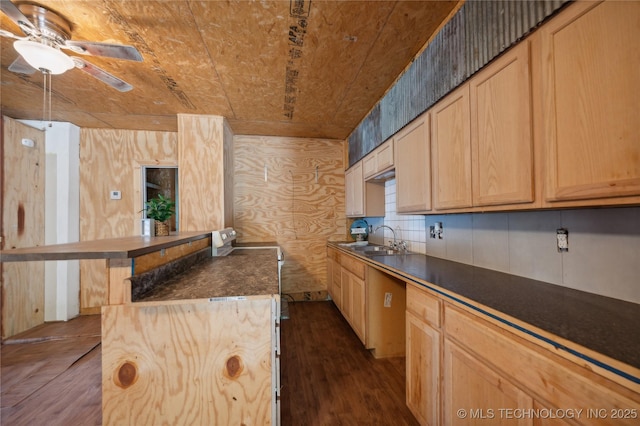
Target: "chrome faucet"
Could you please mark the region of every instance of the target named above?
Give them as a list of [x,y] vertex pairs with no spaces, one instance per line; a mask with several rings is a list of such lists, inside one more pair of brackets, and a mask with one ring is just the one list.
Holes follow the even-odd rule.
[[380,225],[375,228],[374,233],[381,228],[387,228],[392,231],[393,235],[393,244],[391,247],[395,249],[396,247],[397,249],[396,235],[394,229],[387,225],[383,225],[385,224],[381,225]]

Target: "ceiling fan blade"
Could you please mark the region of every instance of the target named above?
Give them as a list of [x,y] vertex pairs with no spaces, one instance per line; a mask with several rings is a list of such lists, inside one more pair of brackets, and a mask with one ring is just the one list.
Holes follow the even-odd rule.
[[121,92],[126,92],[132,90],[133,86],[118,78],[98,67],[77,57],[71,57],[75,63],[76,67],[97,79],[111,86]]
[[112,58],[136,61],[142,61],[143,59],[140,53],[135,47],[126,45],[107,43],[80,41],[66,40],[63,48],[68,48],[74,52],[87,55],[108,57]]
[[0,10],[6,14],[9,18],[21,28],[25,34],[30,34],[41,35],[40,30],[36,27],[27,18],[11,1],[7,0],[0,0]]
[[13,39],[20,40],[26,40],[29,38],[27,37],[21,37],[14,34],[9,31],[8,31],[1,29],[0,30],[0,36],[8,37]]
[[14,62],[8,67],[8,70],[15,73],[26,74],[30,75],[36,72],[37,70],[27,63],[22,57],[23,56],[18,56]]

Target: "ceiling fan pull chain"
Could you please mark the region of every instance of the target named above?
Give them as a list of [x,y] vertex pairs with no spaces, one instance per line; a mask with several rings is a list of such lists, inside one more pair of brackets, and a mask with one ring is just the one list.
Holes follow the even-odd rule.
[[44,123],[46,116],[46,103],[47,83],[47,75],[44,71],[43,74],[43,94],[42,115],[42,119],[43,123]]
[[46,72],[49,77],[49,85],[48,83],[49,89],[49,104],[48,106],[49,110],[48,119],[49,117],[49,122],[48,126],[52,128],[52,75],[50,72]]

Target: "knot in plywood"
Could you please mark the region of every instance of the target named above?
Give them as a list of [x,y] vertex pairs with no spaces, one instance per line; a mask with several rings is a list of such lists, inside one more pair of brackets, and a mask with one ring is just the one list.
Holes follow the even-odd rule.
[[114,381],[116,385],[124,389],[129,387],[136,382],[137,378],[137,367],[134,363],[129,361],[125,361],[118,369],[117,374]]
[[227,359],[225,366],[226,366],[225,371],[225,376],[231,379],[236,379],[242,373],[243,367],[242,359],[239,356],[235,355]]

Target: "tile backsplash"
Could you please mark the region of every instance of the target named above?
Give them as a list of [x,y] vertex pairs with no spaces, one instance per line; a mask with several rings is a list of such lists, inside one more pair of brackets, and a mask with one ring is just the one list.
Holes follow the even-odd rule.
[[[386,210],[384,218],[365,218],[374,229],[383,224],[392,227],[396,233],[397,239],[407,241],[409,250],[437,257],[530,278],[640,304],[640,207],[556,210],[498,213],[479,213],[436,215],[398,215],[395,209],[395,180],[389,180],[385,186],[385,198]],[[569,232],[569,252],[557,252],[556,232],[557,228],[566,228]],[[369,241],[378,244],[387,243],[394,238],[390,230],[383,228],[369,236]],[[429,239],[429,230],[437,221],[443,224],[443,239]]]

